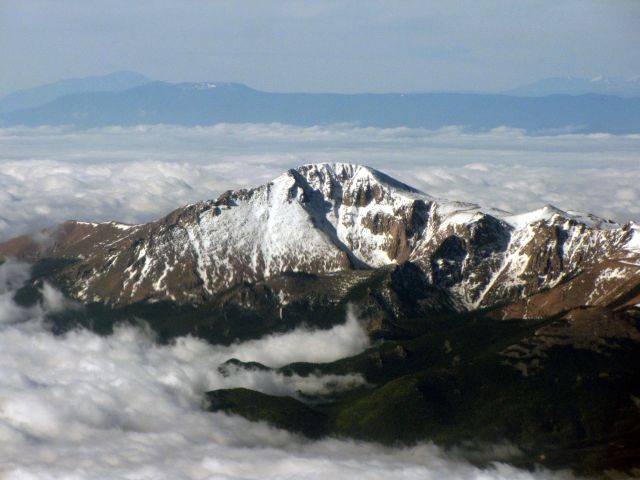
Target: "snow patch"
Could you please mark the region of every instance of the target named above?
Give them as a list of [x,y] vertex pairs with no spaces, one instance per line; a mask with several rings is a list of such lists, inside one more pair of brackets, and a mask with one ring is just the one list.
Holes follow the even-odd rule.
[[632,221],[630,224],[631,235],[629,239],[624,246],[625,250],[636,253],[640,253],[640,225]]

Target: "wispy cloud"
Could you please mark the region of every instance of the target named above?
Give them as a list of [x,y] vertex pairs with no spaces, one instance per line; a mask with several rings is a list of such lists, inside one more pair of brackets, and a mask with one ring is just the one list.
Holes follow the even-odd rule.
[[640,219],[640,135],[570,134],[530,136],[522,130],[503,128],[480,134],[471,134],[456,126],[434,131],[403,128],[381,129],[342,125],[322,127],[252,124],[238,125],[222,124],[217,126],[189,128],[171,126],[117,127],[83,131],[49,127],[0,129],[0,238],[6,238],[70,219],[113,220],[135,223],[154,219],[184,204],[215,197],[225,189],[260,185],[292,167],[311,162],[336,161],[366,164],[380,169],[435,196],[470,201],[515,212],[535,209],[549,202],[566,209],[590,212],[620,221]]

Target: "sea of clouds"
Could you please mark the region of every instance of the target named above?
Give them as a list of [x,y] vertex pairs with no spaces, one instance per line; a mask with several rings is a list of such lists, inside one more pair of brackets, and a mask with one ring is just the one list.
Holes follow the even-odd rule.
[[[230,346],[215,346],[191,337],[180,338],[170,345],[159,345],[145,328],[122,326],[103,338],[83,329],[54,337],[47,328],[46,313],[66,308],[79,308],[48,284],[43,286],[43,303],[26,309],[13,302],[13,294],[28,277],[28,266],[10,261],[0,266],[0,479],[277,479],[291,478],[326,479],[573,479],[569,473],[519,470],[507,464],[513,447],[493,447],[481,454],[499,461],[483,469],[472,465],[461,456],[429,444],[394,449],[360,442],[332,439],[313,442],[271,427],[202,409],[203,393],[216,388],[245,387],[277,395],[319,394],[366,384],[362,376],[284,376],[276,372],[228,368],[222,374],[217,367],[230,358],[259,362],[275,367],[296,361],[329,361],[355,354],[368,347],[368,340],[353,312],[343,324],[326,331],[299,330]],[[588,211],[620,221],[640,220],[640,135],[576,135],[530,136],[524,131],[504,128],[474,135],[456,127],[438,130],[361,128],[351,125],[306,128],[283,125],[221,125],[198,128],[154,126],[77,131],[53,127],[0,129],[0,240],[72,219],[137,223],[154,219],[183,204],[215,197],[226,189],[260,185],[290,168],[313,162],[349,162],[370,165],[435,196],[471,201],[516,212],[529,211],[550,202],[566,209]]]
[[[0,478],[5,479],[245,479],[456,479],[497,480],[572,479],[570,472],[527,472],[498,461],[485,468],[475,467],[455,453],[448,453],[429,443],[409,448],[388,448],[367,443],[333,439],[310,441],[261,423],[251,423],[238,417],[206,412],[202,407],[203,393],[214,388],[246,387],[273,394],[321,393],[362,384],[364,380],[356,375],[332,376],[286,377],[273,372],[237,370],[221,375],[216,368],[229,357],[258,361],[275,366],[294,361],[328,361],[359,352],[369,344],[356,318],[351,313],[344,324],[327,331],[297,330],[286,334],[224,347],[212,345],[191,337],[180,338],[171,345],[158,345],[147,330],[130,326],[117,328],[111,336],[99,336],[83,329],[54,337],[47,328],[46,311],[77,306],[63,304],[61,295],[50,286],[43,291],[44,302],[30,308],[20,307],[12,297],[28,275],[28,266],[10,261],[0,267]],[[503,446],[484,452],[489,459],[507,459],[514,449]]]
[[312,162],[346,162],[370,165],[434,196],[469,201],[518,213],[535,209],[550,203],[566,210],[589,212],[621,222],[640,219],[640,135],[579,134],[529,135],[524,130],[501,128],[484,133],[468,133],[458,127],[431,130],[403,128],[381,129],[344,125],[305,127],[276,124],[222,124],[208,127],[144,126],[127,128],[115,127],[81,131],[56,127],[0,129],[0,240],[72,219],[99,221],[114,220],[135,223],[152,220],[186,203],[213,198],[227,189],[257,186],[294,167]]

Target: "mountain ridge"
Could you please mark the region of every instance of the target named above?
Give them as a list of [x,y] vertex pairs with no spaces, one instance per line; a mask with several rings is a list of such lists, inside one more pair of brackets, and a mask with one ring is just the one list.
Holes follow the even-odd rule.
[[610,77],[603,75],[599,75],[591,78],[584,78],[571,76],[565,77],[552,77],[543,79],[518,87],[503,92],[508,95],[525,96],[541,96],[559,94],[577,95],[590,94],[610,95],[624,97],[640,97],[640,78],[626,79],[615,77]]
[[38,107],[64,96],[85,92],[118,91],[130,89],[151,82],[148,78],[136,72],[124,71],[119,71],[104,75],[65,79],[50,83],[29,88],[21,89],[8,94],[0,99],[0,114],[18,110],[28,109]]
[[209,125],[220,123],[281,123],[299,125],[323,125],[339,123],[351,123],[382,128],[401,126],[432,129],[453,125],[460,125],[471,131],[484,131],[503,126],[522,128],[534,133],[567,132],[636,133],[640,128],[640,99],[588,94],[579,96],[555,95],[544,97],[517,97],[500,94],[424,93],[355,94],[303,93],[273,93],[256,90],[240,84],[208,82],[174,84],[163,82],[152,82],[123,91],[107,92],[87,92],[67,95],[40,106],[0,113],[0,126],[72,125],[78,128],[90,128],[117,125],[131,126],[142,124],[175,124],[187,126]]
[[514,215],[468,203],[436,199],[369,167],[341,163],[305,165],[288,171],[263,186],[222,193],[218,198],[184,206],[157,221],[139,225],[127,225],[111,222],[100,224],[68,221],[58,228],[41,232],[38,242],[28,235],[0,244],[0,257],[16,256],[32,260],[48,256],[72,258],[75,262],[61,274],[72,295],[80,301],[124,305],[140,301],[173,301],[179,303],[200,303],[240,283],[253,283],[290,272],[324,275],[343,271],[375,269],[407,262],[416,265],[428,286],[445,292],[460,312],[518,301],[555,287],[604,264],[605,259],[616,262],[616,276],[605,270],[595,274],[594,286],[629,281],[640,269],[640,252],[630,246],[640,238],[638,226],[632,223],[622,226],[598,217],[565,212],[550,205],[526,214]]

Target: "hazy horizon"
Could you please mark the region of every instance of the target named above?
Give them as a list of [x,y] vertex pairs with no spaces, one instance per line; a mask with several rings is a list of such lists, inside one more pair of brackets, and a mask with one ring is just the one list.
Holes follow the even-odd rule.
[[[640,82],[640,76],[611,76],[600,73],[592,76],[582,76],[570,75],[539,78],[533,78],[528,82],[515,84],[508,88],[495,90],[453,89],[431,89],[402,91],[398,90],[361,91],[355,90],[347,92],[335,91],[325,91],[295,90],[289,91],[261,90],[267,92],[280,93],[313,93],[357,94],[378,93],[382,94],[391,93],[464,93],[487,94],[500,94],[541,82],[552,80],[575,80],[596,82],[603,78],[607,81],[630,82]],[[124,74],[129,74],[147,78],[149,82],[162,82],[172,84],[188,83],[238,84],[252,89],[259,90],[254,84],[218,78],[200,79],[188,78],[173,80],[152,77],[144,72],[132,69],[88,73],[76,76],[56,78],[43,82],[22,87],[0,94],[0,98],[22,91],[69,81],[78,81],[104,78]]]

